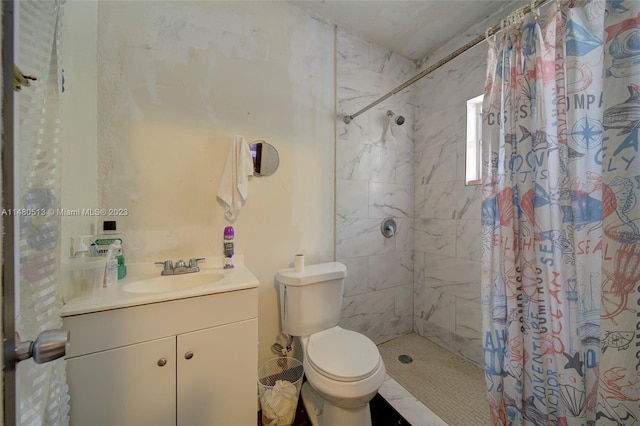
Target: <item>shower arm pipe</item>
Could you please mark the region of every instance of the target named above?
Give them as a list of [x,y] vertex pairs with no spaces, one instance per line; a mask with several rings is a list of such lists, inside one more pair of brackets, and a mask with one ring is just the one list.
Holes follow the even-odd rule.
[[[343,116],[343,121],[348,124],[358,116],[396,94],[450,61],[503,29],[504,19],[502,23],[488,29],[485,34],[479,36],[427,68],[381,97],[364,107],[360,110],[353,114]],[[526,14],[532,10],[540,7],[554,0],[534,0],[531,4],[523,7],[512,12],[509,16],[517,16],[519,13]]]

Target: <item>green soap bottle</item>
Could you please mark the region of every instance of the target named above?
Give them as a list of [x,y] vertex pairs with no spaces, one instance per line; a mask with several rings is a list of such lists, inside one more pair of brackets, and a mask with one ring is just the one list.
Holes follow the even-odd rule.
[[121,255],[116,256],[116,257],[118,265],[118,280],[123,279],[126,275],[127,269],[124,261],[124,257],[125,256]]

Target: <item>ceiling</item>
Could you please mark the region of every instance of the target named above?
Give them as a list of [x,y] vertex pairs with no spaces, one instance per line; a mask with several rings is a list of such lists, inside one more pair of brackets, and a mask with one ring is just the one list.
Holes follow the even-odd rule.
[[[505,0],[416,0],[412,1],[400,0],[304,0],[291,2],[299,7],[309,10],[315,15],[327,19],[364,39],[375,43],[412,60],[422,60],[455,37],[463,34],[476,24],[481,23],[494,14],[503,17],[516,8],[531,3],[527,1]],[[483,33],[486,28],[476,31],[477,35]]]

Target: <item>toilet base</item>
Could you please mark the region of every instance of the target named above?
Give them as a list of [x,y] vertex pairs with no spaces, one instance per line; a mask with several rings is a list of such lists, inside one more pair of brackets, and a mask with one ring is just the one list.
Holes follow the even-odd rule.
[[340,426],[344,425],[355,426],[372,426],[369,403],[361,407],[355,408],[343,408],[333,405],[319,396],[313,389],[309,382],[307,381],[303,383],[301,391],[301,396],[308,416],[313,426]]

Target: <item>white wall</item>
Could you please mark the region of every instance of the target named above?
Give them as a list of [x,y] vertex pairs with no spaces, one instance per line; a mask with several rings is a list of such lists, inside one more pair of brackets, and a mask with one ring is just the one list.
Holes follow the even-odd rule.
[[[414,110],[412,89],[406,89],[357,117],[349,125],[339,120],[336,153],[336,253],[338,260],[346,265],[348,270],[340,326],[366,334],[377,344],[412,330],[413,261],[413,134]],[[407,80],[417,72],[413,62],[344,31],[338,31],[337,88],[339,114],[352,114]],[[392,137],[383,140],[383,132],[388,121],[387,109],[405,117],[406,121],[402,126],[392,125]],[[385,238],[380,231],[382,219],[391,216],[397,221],[397,234],[391,238]]]
[[416,115],[415,138],[415,233],[414,331],[477,364],[481,365],[481,297],[480,293],[481,229],[480,222],[481,186],[465,186],[466,112],[466,101],[483,93],[486,64],[486,46],[482,45],[468,51],[435,71],[415,84]]
[[[233,135],[241,134],[249,141],[263,139],[278,148],[281,165],[273,176],[250,179],[248,200],[234,224],[236,253],[244,254],[248,267],[259,278],[259,363],[273,356],[269,349],[279,331],[278,301],[274,278],[279,269],[288,267],[295,253],[306,253],[307,264],[334,260],[334,176],[335,172],[334,29],[289,4],[270,2],[98,2],[97,7],[97,132],[98,208],[127,208],[129,215],[117,219],[119,229],[125,236],[126,262],[150,262],[168,259],[221,256],[223,227],[229,225],[215,196]],[[84,105],[76,105],[71,115],[93,107],[95,95],[87,93]],[[82,18],[66,15],[65,26],[74,28],[82,24]],[[76,56],[92,54],[81,49],[66,54],[68,60],[82,60]],[[220,342],[221,349],[233,354],[232,342]],[[76,7],[75,2],[68,2],[68,11]]]
[[[97,189],[97,89],[96,32],[98,3],[93,1],[70,1],[65,4],[62,31],[62,55],[64,68],[65,90],[61,97],[62,101],[62,139],[61,207],[69,210],[98,208]],[[91,216],[61,216],[61,259],[70,256],[72,252],[71,239],[83,235],[90,235],[95,221]]]

